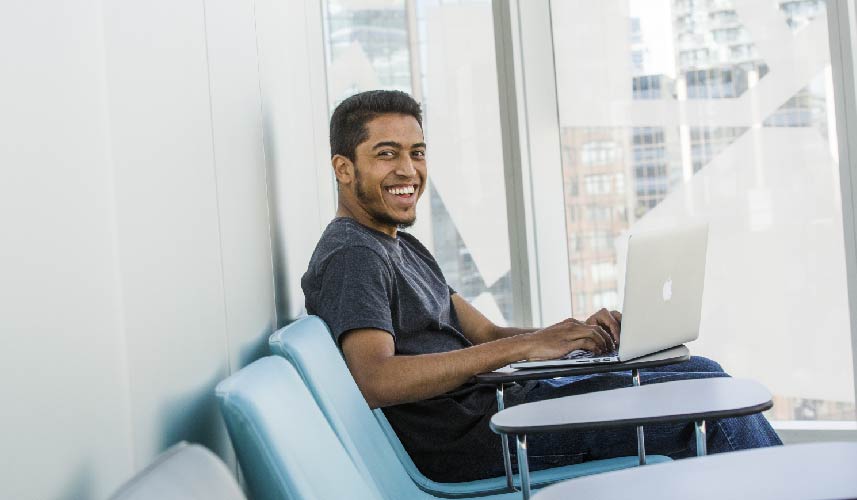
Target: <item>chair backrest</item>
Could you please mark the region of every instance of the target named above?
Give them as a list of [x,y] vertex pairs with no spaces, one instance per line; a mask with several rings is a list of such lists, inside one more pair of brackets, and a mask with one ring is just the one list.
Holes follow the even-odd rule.
[[115,500],[246,500],[232,473],[219,458],[207,449],[199,445],[193,445],[182,442],[172,447],[158,456],[152,463],[129,480],[115,493],[109,499]]
[[257,500],[268,499],[336,499],[340,498],[381,500],[382,496],[369,477],[363,477],[355,466],[292,365],[282,357],[271,356],[257,360],[218,384],[216,392],[225,422],[252,497]]
[[269,344],[273,353],[284,357],[294,364],[358,468],[365,474],[371,475],[384,494],[391,498],[410,498],[418,495],[419,490],[411,478],[414,474],[422,477],[392,430],[387,434],[361,394],[346,365],[325,323],[317,316],[306,316],[270,335]]

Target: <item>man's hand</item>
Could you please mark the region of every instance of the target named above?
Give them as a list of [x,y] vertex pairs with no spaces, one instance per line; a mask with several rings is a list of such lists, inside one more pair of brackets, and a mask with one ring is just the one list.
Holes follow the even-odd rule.
[[622,314],[617,311],[609,311],[603,308],[586,320],[586,324],[596,326],[594,325],[601,326],[605,331],[609,332],[617,348],[619,344]]
[[344,333],[340,341],[346,362],[354,378],[370,407],[375,408],[428,399],[459,387],[477,374],[491,371],[513,362],[523,360],[543,360],[559,358],[576,349],[584,349],[598,354],[614,350],[615,340],[602,324],[606,324],[608,329],[615,328],[616,336],[621,315],[616,312],[609,313],[614,323],[605,318],[603,323],[597,319],[591,325],[572,318],[540,330],[531,331],[522,329],[496,329],[480,314],[469,314],[470,309],[456,302],[457,294],[453,298],[457,313],[462,310],[469,337],[477,341],[474,346],[447,352],[415,355],[395,355],[394,337],[388,332],[375,329],[357,329]]
[[528,347],[528,353],[526,359],[531,361],[557,359],[576,349],[582,349],[598,354],[612,351],[615,347],[614,341],[610,334],[599,324],[589,324],[570,318],[559,323],[534,332],[522,335],[516,338],[526,339]]

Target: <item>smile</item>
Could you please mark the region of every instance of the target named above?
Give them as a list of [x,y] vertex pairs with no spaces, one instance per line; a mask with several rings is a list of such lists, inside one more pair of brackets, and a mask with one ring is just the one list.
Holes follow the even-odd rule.
[[407,195],[414,194],[416,189],[416,185],[408,185],[406,186],[392,186],[386,188],[387,192],[394,195]]

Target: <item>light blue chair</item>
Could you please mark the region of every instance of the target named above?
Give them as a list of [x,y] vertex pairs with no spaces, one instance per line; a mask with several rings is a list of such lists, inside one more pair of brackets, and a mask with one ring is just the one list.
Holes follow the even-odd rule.
[[[271,356],[255,361],[217,385],[216,392],[227,428],[253,500],[324,500],[335,499],[364,500],[428,500],[436,498],[418,488],[397,461],[392,468],[373,471],[372,475],[364,474],[365,465],[351,457],[325,418],[294,367],[282,357]],[[515,500],[521,498],[518,492],[482,497],[486,500]]]
[[[402,477],[409,478],[421,489],[435,496],[450,498],[472,497],[509,492],[505,477],[501,477],[461,483],[441,483],[433,481],[420,473],[381,411],[370,409],[355,383],[325,323],[317,316],[306,316],[270,335],[269,344],[273,353],[285,357],[295,366],[345,448],[363,474],[373,478],[381,490],[388,494],[400,490]],[[595,461],[534,472],[531,476],[531,483],[535,488],[566,479],[637,466],[639,457],[634,456]],[[654,455],[647,457],[650,464],[669,461],[668,457]],[[391,470],[401,470],[403,474],[387,474]]]
[[282,358],[270,356],[257,360],[218,384],[216,391],[222,413],[252,498],[256,500],[291,500],[332,499],[374,500],[383,498],[374,485],[360,474],[325,419],[293,367]]

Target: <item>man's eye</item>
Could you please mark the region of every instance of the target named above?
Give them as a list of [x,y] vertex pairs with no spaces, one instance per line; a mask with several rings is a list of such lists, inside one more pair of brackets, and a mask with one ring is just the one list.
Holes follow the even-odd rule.
[[395,156],[395,153],[392,151],[382,151],[378,153],[378,156],[385,157],[391,157]]
[[418,151],[414,151],[412,152],[412,156],[419,158],[425,158],[427,152],[419,150]]

